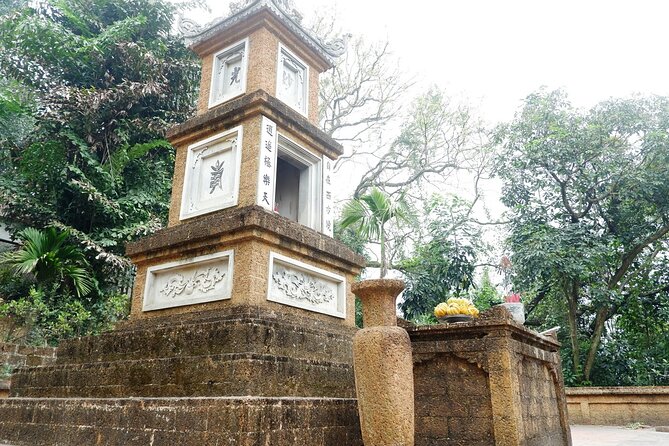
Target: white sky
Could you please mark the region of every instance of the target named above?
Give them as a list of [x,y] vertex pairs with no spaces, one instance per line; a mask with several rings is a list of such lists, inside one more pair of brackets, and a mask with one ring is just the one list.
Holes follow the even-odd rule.
[[[565,89],[575,106],[588,107],[611,97],[625,97],[635,93],[669,95],[669,24],[669,0],[579,0],[431,0],[395,1],[389,0],[293,0],[298,9],[307,19],[316,11],[332,11],[342,31],[364,36],[371,41],[388,41],[403,69],[418,82],[413,94],[419,94],[432,84],[442,87],[451,97],[466,98],[490,124],[510,120],[521,105],[522,99],[542,86]],[[485,203],[495,219],[504,209],[499,200],[499,184],[493,181],[485,185]],[[212,11],[204,21],[229,14],[228,1],[208,0]],[[339,188],[344,198],[350,196],[354,183],[348,169],[346,187]]]
[[[452,95],[469,97],[488,121],[494,122],[511,119],[523,98],[543,85],[553,88],[564,87],[575,105],[588,107],[601,100],[638,93],[669,95],[668,25],[669,1],[655,0],[579,0],[548,1],[544,0],[414,0],[409,2],[373,0],[294,0],[298,10],[308,17],[316,10],[332,10],[336,15],[338,24],[346,31],[375,40],[389,40],[392,48],[406,71],[415,75],[420,84],[426,86],[433,83],[446,89]],[[228,2],[208,0],[214,16],[228,15]]]

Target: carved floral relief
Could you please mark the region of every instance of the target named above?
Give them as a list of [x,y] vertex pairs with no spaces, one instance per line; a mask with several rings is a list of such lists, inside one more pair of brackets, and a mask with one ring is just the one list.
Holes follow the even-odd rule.
[[216,284],[222,281],[226,275],[217,268],[209,268],[204,271],[196,270],[190,278],[186,279],[183,275],[178,273],[167,281],[159,292],[169,298],[174,298],[182,294],[191,295],[195,290],[205,294],[215,288]]
[[335,294],[331,288],[303,273],[295,271],[288,271],[284,269],[278,269],[273,274],[272,279],[278,289],[288,298],[308,302],[312,304],[317,305],[330,302],[336,298]]
[[234,257],[234,251],[230,250],[158,265],[148,268],[146,278],[143,300],[143,311],[149,311],[180,306],[191,305],[227,299],[231,299]]
[[271,251],[269,262],[269,276],[267,292],[267,300],[303,309],[308,311],[321,313],[340,318],[346,318],[346,282],[344,277],[334,273]]

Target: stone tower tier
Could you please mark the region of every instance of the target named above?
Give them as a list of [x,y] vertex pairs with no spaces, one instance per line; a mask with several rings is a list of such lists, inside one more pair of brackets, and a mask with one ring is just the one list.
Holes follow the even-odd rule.
[[246,118],[263,114],[276,121],[278,125],[288,128],[300,133],[311,144],[318,147],[331,158],[336,159],[344,153],[342,145],[300,114],[281,101],[262,89],[259,89],[221,105],[172,128],[168,131],[167,136],[172,144],[176,146],[181,146],[195,141],[212,130],[234,126],[242,122]]
[[254,206],[224,210],[205,215],[181,225],[168,228],[127,246],[127,254],[137,266],[137,271],[131,313],[132,320],[184,314],[196,311],[215,310],[225,311],[238,306],[262,306],[268,311],[298,315],[312,321],[321,321],[350,327],[354,326],[354,298],[349,289],[364,262],[363,258],[355,254],[340,242],[297,223]]
[[221,105],[170,130],[167,136],[176,149],[175,167],[168,226],[186,224],[202,216],[218,210],[257,205],[332,237],[335,214],[332,177],[335,161],[343,152],[342,146],[300,114],[263,90],[258,90]]
[[123,328],[99,336],[74,339],[63,342],[59,348],[57,364],[40,367],[19,369],[13,376],[11,390],[12,397],[84,397],[99,398],[124,397],[243,396],[355,397],[355,390],[351,361],[351,339],[356,329],[335,324],[311,321],[294,315],[266,311],[258,307],[237,306],[230,310],[190,314],[177,323],[167,318],[127,323]]

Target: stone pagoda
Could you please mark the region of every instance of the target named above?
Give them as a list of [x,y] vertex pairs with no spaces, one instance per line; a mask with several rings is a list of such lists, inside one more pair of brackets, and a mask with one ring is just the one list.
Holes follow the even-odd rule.
[[230,16],[199,29],[189,26],[188,46],[202,58],[202,80],[196,116],[167,133],[177,152],[168,228],[127,246],[127,253],[137,267],[130,319],[108,334],[62,342],[55,365],[20,369],[12,378],[11,397],[0,404],[0,440],[23,445],[361,445],[351,358],[351,340],[354,333],[354,300],[349,288],[365,261],[332,238],[333,222],[331,173],[334,162],[343,148],[317,127],[319,74],[330,68],[344,44],[325,45],[302,28],[299,15],[286,0],[238,1]]

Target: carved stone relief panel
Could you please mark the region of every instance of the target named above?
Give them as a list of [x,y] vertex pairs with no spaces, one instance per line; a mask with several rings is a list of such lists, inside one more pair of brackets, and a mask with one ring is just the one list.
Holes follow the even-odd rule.
[[268,283],[268,300],[292,306],[341,318],[346,318],[346,284],[343,277],[273,252],[270,255]]
[[217,253],[151,267],[147,271],[147,276],[143,299],[143,311],[148,311],[172,307],[190,305],[218,300],[229,299],[231,295],[233,264],[234,257],[233,250]]
[[308,82],[309,76],[308,67],[304,62],[282,45],[279,43],[279,57],[277,71],[277,97],[290,106],[305,115],[307,114],[308,92]]
[[213,59],[212,76],[210,91],[209,108],[227,101],[246,92],[247,59],[248,38],[215,54]]
[[189,146],[188,150],[180,216],[181,220],[236,205],[238,200],[240,162],[241,158],[239,151],[241,146],[242,130],[240,126],[229,131],[217,135]]

